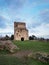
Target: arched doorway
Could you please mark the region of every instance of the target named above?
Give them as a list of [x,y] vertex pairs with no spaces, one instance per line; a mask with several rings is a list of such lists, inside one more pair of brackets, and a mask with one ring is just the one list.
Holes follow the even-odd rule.
[[22,36],[21,41],[24,41],[24,38]]

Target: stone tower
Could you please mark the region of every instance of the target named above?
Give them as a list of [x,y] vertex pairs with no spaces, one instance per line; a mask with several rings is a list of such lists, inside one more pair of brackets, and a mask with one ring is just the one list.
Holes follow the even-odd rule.
[[14,22],[14,40],[19,40],[23,41],[24,40],[28,40],[28,30],[26,28],[26,24],[22,22]]

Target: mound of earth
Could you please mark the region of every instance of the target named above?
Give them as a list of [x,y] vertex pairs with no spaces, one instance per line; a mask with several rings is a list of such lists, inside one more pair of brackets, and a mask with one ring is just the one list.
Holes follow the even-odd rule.
[[4,50],[5,49],[12,53],[13,53],[20,48],[17,47],[17,46],[12,43],[12,41],[8,40],[6,41],[0,41],[0,50]]

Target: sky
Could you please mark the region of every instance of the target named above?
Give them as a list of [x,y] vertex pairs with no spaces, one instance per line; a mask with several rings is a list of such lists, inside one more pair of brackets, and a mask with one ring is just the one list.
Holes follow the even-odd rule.
[[8,34],[9,35],[14,34],[14,21],[19,22],[25,22],[26,24],[27,30],[28,28],[29,36],[32,35],[34,35],[38,37],[40,37],[49,38],[49,0],[0,0],[0,36],[3,35],[3,36]]

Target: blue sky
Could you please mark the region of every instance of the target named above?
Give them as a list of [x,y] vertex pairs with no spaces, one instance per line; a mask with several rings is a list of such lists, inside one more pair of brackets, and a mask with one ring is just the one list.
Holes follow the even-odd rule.
[[25,22],[28,30],[29,30],[29,35],[37,35],[35,36],[40,37],[49,38],[49,0],[0,0],[0,35],[4,35],[8,34],[9,35],[14,34],[14,21],[19,22]]

